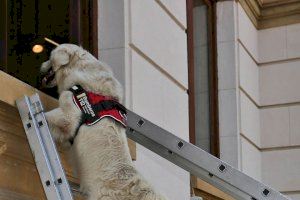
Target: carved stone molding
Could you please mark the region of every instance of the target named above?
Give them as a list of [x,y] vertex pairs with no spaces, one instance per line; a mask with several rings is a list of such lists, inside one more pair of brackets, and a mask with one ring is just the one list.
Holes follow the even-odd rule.
[[263,29],[280,26],[292,24],[296,23],[300,23],[300,0],[238,0],[238,1],[244,9],[255,26],[259,29]]

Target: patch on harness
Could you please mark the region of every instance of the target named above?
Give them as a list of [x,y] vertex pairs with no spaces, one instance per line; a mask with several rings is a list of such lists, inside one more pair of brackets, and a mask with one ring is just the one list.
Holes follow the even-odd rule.
[[81,94],[76,96],[76,98],[80,104],[80,106],[83,110],[84,113],[92,116],[93,117],[97,116],[95,114],[95,113],[92,108],[91,104],[89,102],[87,97],[85,93],[83,93]]
[[105,96],[96,94],[94,93],[85,91],[81,86],[78,85],[74,86],[69,90],[73,93],[73,100],[76,106],[82,111],[83,115],[82,123],[84,123],[87,125],[92,125],[96,123],[105,117],[109,117],[117,121],[123,125],[124,126],[126,126],[126,108],[114,99],[110,97]]

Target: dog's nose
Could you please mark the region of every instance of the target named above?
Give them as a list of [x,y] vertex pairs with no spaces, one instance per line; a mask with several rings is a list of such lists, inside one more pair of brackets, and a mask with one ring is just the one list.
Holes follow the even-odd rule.
[[52,67],[52,66],[49,60],[43,63],[42,64],[40,70],[40,74],[45,75],[43,74],[47,74]]

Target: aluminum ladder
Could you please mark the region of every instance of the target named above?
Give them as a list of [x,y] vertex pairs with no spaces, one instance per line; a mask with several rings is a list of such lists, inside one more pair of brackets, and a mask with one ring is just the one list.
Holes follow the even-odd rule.
[[[268,186],[250,177],[196,146],[187,142],[154,124],[142,117],[127,109],[127,128],[126,133],[129,138],[168,160],[196,176],[209,183],[235,198],[239,200],[288,200],[289,198]],[[47,198],[53,200],[53,199],[72,200],[72,194],[59,158],[56,148],[51,136],[43,111],[42,104],[37,93],[30,97],[25,96],[24,98],[17,100],[17,104],[23,124],[40,176]]]

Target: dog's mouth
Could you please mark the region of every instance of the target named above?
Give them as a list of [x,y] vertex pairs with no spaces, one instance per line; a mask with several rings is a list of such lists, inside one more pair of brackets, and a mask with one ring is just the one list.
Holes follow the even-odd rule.
[[55,73],[53,69],[52,70],[52,66],[47,72],[43,78],[42,81],[42,86],[48,88],[54,87],[56,86]]

